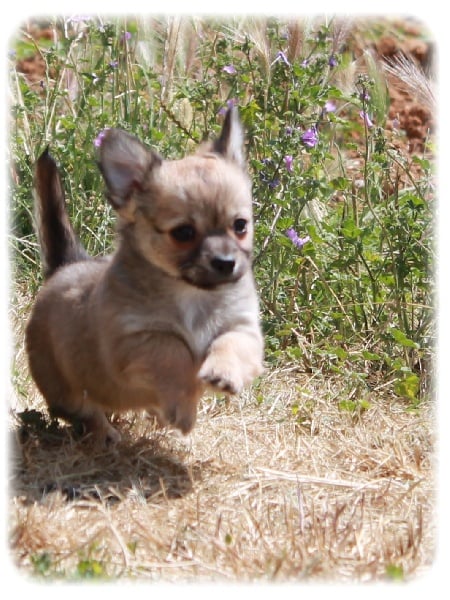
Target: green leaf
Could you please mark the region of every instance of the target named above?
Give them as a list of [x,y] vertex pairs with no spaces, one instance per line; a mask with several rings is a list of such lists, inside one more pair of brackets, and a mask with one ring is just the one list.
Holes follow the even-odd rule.
[[45,575],[49,570],[51,566],[51,558],[47,551],[39,554],[31,556],[31,561],[33,565],[36,572],[41,575]]
[[339,409],[343,411],[352,412],[356,410],[357,406],[356,402],[355,402],[351,400],[341,400],[338,404]]
[[397,395],[406,398],[413,400],[417,400],[417,395],[419,391],[420,383],[419,377],[413,373],[408,374],[410,375],[405,376],[401,379],[397,380],[394,385],[394,390]]
[[333,190],[344,190],[348,189],[349,185],[349,179],[345,177],[341,176],[333,179],[329,182],[330,185]]
[[390,579],[391,579],[395,581],[403,581],[404,579],[404,571],[402,565],[388,564],[385,569],[386,576]]
[[337,358],[341,360],[345,360],[348,356],[348,352],[340,346],[334,346],[329,349],[329,353],[336,356]]
[[344,220],[342,224],[341,231],[345,238],[351,240],[355,240],[360,237],[362,232],[361,228],[357,227],[353,219],[349,218]]
[[370,352],[366,350],[363,350],[361,353],[364,360],[379,360],[381,359],[380,355],[376,354],[377,353]]
[[400,330],[395,328],[391,328],[390,332],[395,341],[403,346],[403,347],[414,348],[418,349],[419,345],[415,342],[407,337],[405,333]]
[[419,165],[425,170],[426,170],[430,169],[431,165],[430,161],[428,159],[419,157],[419,156],[414,155],[411,160],[415,163]]
[[361,410],[366,410],[370,409],[372,405],[371,404],[368,400],[362,399],[358,402],[358,404]]
[[77,572],[79,576],[86,578],[93,578],[104,577],[105,573],[103,565],[98,561],[94,559],[87,559],[79,561],[77,568]]

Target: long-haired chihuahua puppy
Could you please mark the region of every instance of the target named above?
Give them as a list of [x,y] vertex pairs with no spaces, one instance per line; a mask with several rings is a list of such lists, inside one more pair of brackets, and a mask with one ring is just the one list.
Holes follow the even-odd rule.
[[189,432],[195,424],[198,402],[206,387],[236,395],[262,371],[263,343],[258,314],[258,301],[251,268],[253,230],[251,185],[244,158],[243,133],[236,107],[228,110],[219,139],[181,160],[165,160],[128,133],[117,129],[107,129],[99,136],[98,163],[106,185],[108,199],[118,214],[118,244],[114,254],[94,260],[83,249],[67,217],[62,183],[55,163],[46,150],[37,161],[34,187],[37,224],[46,281],[37,296],[26,331],[26,345],[31,373],[53,416],[80,423],[100,441],[117,441],[121,438],[104,413],[144,408],[157,416],[161,423]]

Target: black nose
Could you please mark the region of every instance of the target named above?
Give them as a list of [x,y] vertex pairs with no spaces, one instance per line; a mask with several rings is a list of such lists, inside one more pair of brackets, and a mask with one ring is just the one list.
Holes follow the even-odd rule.
[[229,275],[233,272],[236,262],[233,258],[227,257],[216,257],[211,260],[211,265],[215,271],[223,275]]

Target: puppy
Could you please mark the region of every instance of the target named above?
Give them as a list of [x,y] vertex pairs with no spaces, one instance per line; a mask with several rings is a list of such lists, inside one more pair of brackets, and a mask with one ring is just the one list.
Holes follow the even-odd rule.
[[155,414],[161,423],[188,433],[195,424],[198,402],[206,387],[236,395],[262,371],[263,342],[258,315],[258,301],[251,268],[253,230],[251,184],[246,169],[243,150],[243,131],[235,108],[228,110],[219,139],[181,160],[164,160],[134,137],[118,129],[107,129],[99,136],[98,163],[106,185],[108,199],[118,214],[118,245],[113,255],[95,260],[87,255],[73,230],[65,210],[64,193],[56,165],[46,150],[37,161],[34,186],[37,224],[46,281],[37,296],[26,331],[26,346],[31,373],[53,416],[80,423],[101,442],[120,440],[120,435],[109,422],[105,413],[143,408]]

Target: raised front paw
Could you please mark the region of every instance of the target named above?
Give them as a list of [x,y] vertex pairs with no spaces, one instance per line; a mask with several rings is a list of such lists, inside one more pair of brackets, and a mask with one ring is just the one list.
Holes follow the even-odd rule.
[[238,394],[242,391],[243,383],[240,373],[235,372],[230,365],[217,364],[213,357],[209,357],[203,364],[199,372],[200,379],[207,385],[217,390],[230,394]]

